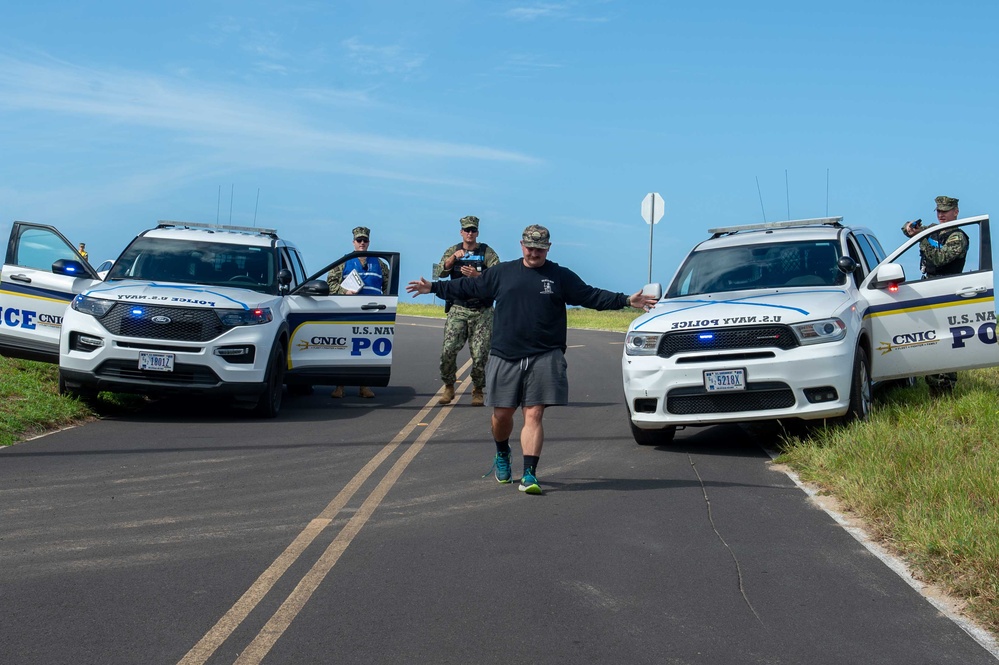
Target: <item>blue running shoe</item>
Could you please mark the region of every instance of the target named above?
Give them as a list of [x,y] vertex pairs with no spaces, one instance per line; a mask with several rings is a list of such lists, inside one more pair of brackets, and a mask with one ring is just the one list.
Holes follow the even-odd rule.
[[511,471],[510,452],[504,453],[496,453],[494,460],[495,479],[500,483],[506,484],[511,482]]
[[533,472],[533,469],[527,469],[524,473],[519,486],[519,490],[528,494],[539,495],[543,493]]

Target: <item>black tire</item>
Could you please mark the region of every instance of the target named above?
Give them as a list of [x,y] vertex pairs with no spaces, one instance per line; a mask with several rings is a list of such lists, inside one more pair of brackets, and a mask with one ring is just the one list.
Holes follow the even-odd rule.
[[284,350],[280,342],[276,342],[269,359],[268,368],[265,380],[265,389],[261,394],[254,409],[254,414],[259,417],[266,418],[275,418],[280,411],[281,407],[284,387],[283,383],[286,366]]
[[842,417],[841,422],[845,424],[855,421],[863,421],[867,419],[872,409],[873,403],[873,392],[869,361],[867,351],[859,345],[855,353],[851,387],[849,409],[846,414]]
[[60,369],[58,381],[58,393],[63,396],[74,398],[87,403],[93,402],[97,396],[97,392],[93,390],[73,388],[67,386],[65,379]]
[[656,430],[645,430],[637,427],[633,423],[629,422],[634,440],[640,445],[667,445],[673,441],[676,432],[676,428],[672,426]]

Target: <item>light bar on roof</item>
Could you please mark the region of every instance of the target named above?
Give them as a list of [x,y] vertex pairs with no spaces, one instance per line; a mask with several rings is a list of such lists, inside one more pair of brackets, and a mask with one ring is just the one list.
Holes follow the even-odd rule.
[[710,229],[708,231],[710,234],[717,235],[742,231],[776,229],[820,225],[839,225],[842,221],[842,216],[836,217],[828,217],[770,222]]

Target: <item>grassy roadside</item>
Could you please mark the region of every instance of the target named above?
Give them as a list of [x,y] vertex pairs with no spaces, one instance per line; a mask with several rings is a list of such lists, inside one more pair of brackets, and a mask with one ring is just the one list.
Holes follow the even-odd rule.
[[[779,461],[788,464],[801,478],[837,499],[843,509],[863,520],[871,537],[906,560],[918,579],[937,585],[966,604],[967,614],[995,635],[999,635],[999,425],[996,395],[999,390],[999,368],[962,372],[954,396],[931,401],[923,381],[915,387],[888,393],[867,422],[844,428],[815,429],[803,437],[785,436]],[[39,433],[75,423],[133,404],[135,399],[103,393],[95,408],[58,395],[56,367],[0,357],[0,446],[7,446]],[[569,327],[624,331],[638,312],[634,310],[603,312],[569,310]],[[400,314],[443,318],[443,306],[400,303]]]

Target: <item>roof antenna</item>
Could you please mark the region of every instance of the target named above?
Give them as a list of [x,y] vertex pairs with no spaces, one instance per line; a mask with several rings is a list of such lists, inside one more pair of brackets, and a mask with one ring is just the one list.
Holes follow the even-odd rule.
[[787,219],[790,220],[789,197],[788,174],[787,169],[785,169],[785,186],[786,190],[787,212]]
[[260,188],[258,186],[257,192],[255,206],[253,221],[253,225],[255,228],[256,223],[257,209],[258,209],[259,199]]
[[826,215],[828,218],[829,212],[829,169],[827,166],[826,183]]
[[765,222],[767,221],[765,211],[763,204],[762,194],[760,188],[758,176],[756,176],[756,182],[758,190],[761,205],[761,209],[763,213],[763,221]]
[[221,186],[220,184],[218,190],[217,211],[217,216],[216,223],[218,226],[219,220],[220,208],[221,190]]
[[232,218],[233,197],[234,191],[234,182],[231,186],[230,206],[229,217],[229,223],[231,226]]

